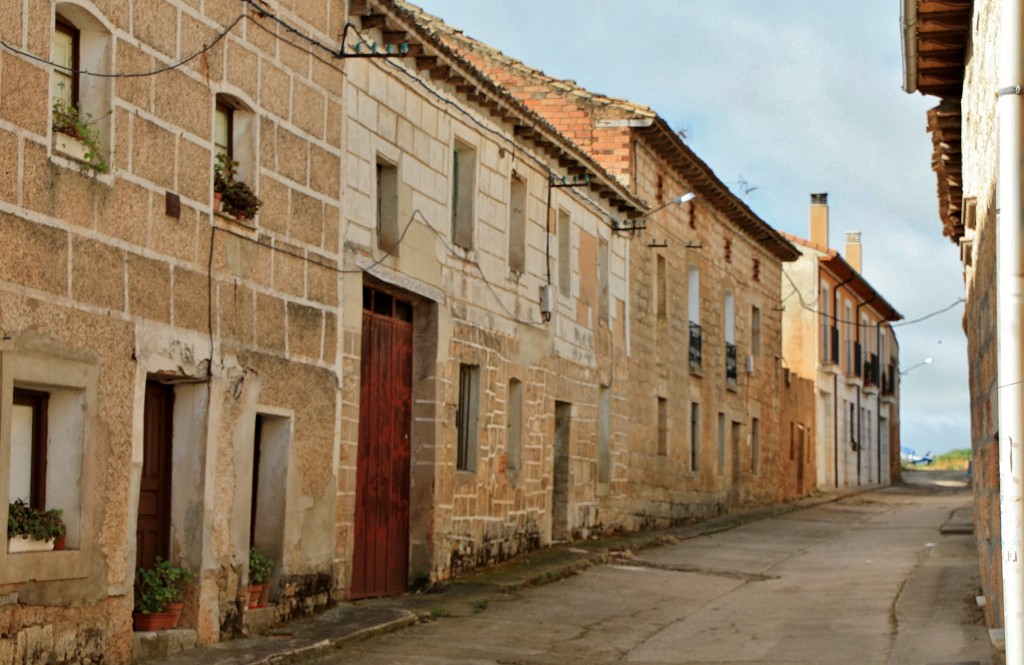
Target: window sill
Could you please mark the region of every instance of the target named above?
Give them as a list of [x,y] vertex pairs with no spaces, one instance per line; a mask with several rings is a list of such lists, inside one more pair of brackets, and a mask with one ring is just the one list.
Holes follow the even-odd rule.
[[736,379],[727,379],[726,384],[726,389],[731,392],[735,393],[739,392],[739,387],[738,383]]
[[700,365],[696,365],[690,364],[690,375],[699,378],[703,378],[704,374],[702,367]]
[[81,141],[69,135],[59,132],[53,132],[53,143],[54,151],[63,156],[83,163],[88,164],[86,157],[88,150],[87,146]]
[[249,229],[256,229],[255,219],[253,217],[252,219],[243,217],[241,218],[223,211],[224,210],[214,210],[214,215],[220,218],[242,226]]
[[64,550],[25,552],[10,554],[5,549],[0,555],[0,584],[8,584],[78,579],[88,577],[86,552],[82,550]]

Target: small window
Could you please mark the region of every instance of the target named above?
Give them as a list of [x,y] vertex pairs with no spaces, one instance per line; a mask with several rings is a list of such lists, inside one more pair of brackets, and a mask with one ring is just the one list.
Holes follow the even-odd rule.
[[9,503],[20,498],[32,507],[41,510],[46,509],[47,443],[47,416],[48,394],[43,392],[14,389],[11,426],[11,451]]
[[460,367],[458,404],[456,416],[457,438],[457,470],[464,471],[476,471],[478,410],[479,392],[479,366],[463,364]]
[[508,261],[510,270],[520,274],[525,272],[526,260],[526,234],[527,180],[513,173],[510,182],[509,207],[509,236]]
[[732,257],[732,246],[731,239],[726,238],[724,244],[724,256],[726,263],[731,263]]
[[473,244],[476,158],[475,150],[462,142],[456,141],[453,150],[452,173],[452,243],[466,250],[472,250]]
[[222,101],[218,101],[216,105],[215,114],[214,141],[216,155],[224,155],[229,159],[234,159],[233,140],[233,121],[234,109]]
[[689,266],[688,273],[688,311],[689,321],[694,324],[700,325],[700,275],[698,266]]
[[379,158],[376,164],[376,192],[377,196],[376,221],[379,248],[393,255],[397,255],[400,234],[398,214],[398,167]]
[[571,227],[571,219],[569,213],[559,208],[557,230],[559,251],[558,258],[559,289],[562,295],[568,297],[572,295]]
[[760,261],[758,258],[754,258],[752,262],[752,277],[754,282],[760,282]]
[[726,344],[735,345],[735,298],[732,291],[726,290],[724,300],[724,332]]
[[61,16],[57,14],[55,25],[53,44],[54,69],[52,81],[53,88],[52,93],[54,103],[60,102],[68,107],[76,107],[79,103],[79,91],[77,71],[79,70],[80,52],[80,34],[77,28]]

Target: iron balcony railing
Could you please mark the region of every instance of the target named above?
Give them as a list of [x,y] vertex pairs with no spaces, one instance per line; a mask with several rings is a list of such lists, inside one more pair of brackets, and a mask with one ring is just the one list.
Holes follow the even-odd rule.
[[702,345],[701,328],[699,324],[693,322],[689,322],[689,364],[691,369],[696,370],[700,369],[702,362]]
[[738,376],[737,367],[737,352],[736,345],[728,342],[726,344],[726,377],[728,381],[736,381]]

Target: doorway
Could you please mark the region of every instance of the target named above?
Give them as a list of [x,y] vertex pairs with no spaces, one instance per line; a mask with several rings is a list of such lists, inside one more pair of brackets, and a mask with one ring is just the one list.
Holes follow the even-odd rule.
[[361,358],[361,379],[352,583],[350,593],[351,599],[402,594],[407,587],[409,559],[411,420],[413,343],[412,302],[375,288],[364,285]]
[[564,541],[569,539],[569,507],[569,482],[570,478],[569,457],[571,430],[571,403],[555,401],[555,428],[554,465],[552,495],[552,541]]
[[136,545],[136,567],[153,567],[158,556],[164,559],[170,559],[171,490],[174,386],[147,380],[144,410],[143,460],[138,507]]

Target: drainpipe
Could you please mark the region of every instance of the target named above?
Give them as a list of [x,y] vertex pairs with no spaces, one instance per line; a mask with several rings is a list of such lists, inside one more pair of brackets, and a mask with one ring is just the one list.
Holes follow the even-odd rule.
[[1022,91],[1024,67],[1021,39],[1024,14],[1020,0],[1003,0],[1000,10],[997,115],[998,119],[997,232],[997,386],[999,441],[999,460],[1005,653],[1007,663],[1024,663],[1024,615],[1022,609],[1024,590],[1021,544],[1024,537],[1022,504],[1021,443],[1024,439],[1024,415],[1020,406],[1024,400],[1024,351],[1021,333],[1024,322],[1024,263],[1021,252],[1024,235],[1021,200],[1022,196],[1021,168],[1022,150]]
[[[833,398],[834,448],[834,485],[838,490],[839,484],[839,456],[838,405],[839,401],[838,388],[838,374],[834,374]],[[838,306],[838,295],[839,289],[854,279],[856,275],[850,275],[852,276],[838,284],[833,290],[833,328],[838,329],[838,314],[837,310]],[[831,348],[831,329],[829,343]]]

